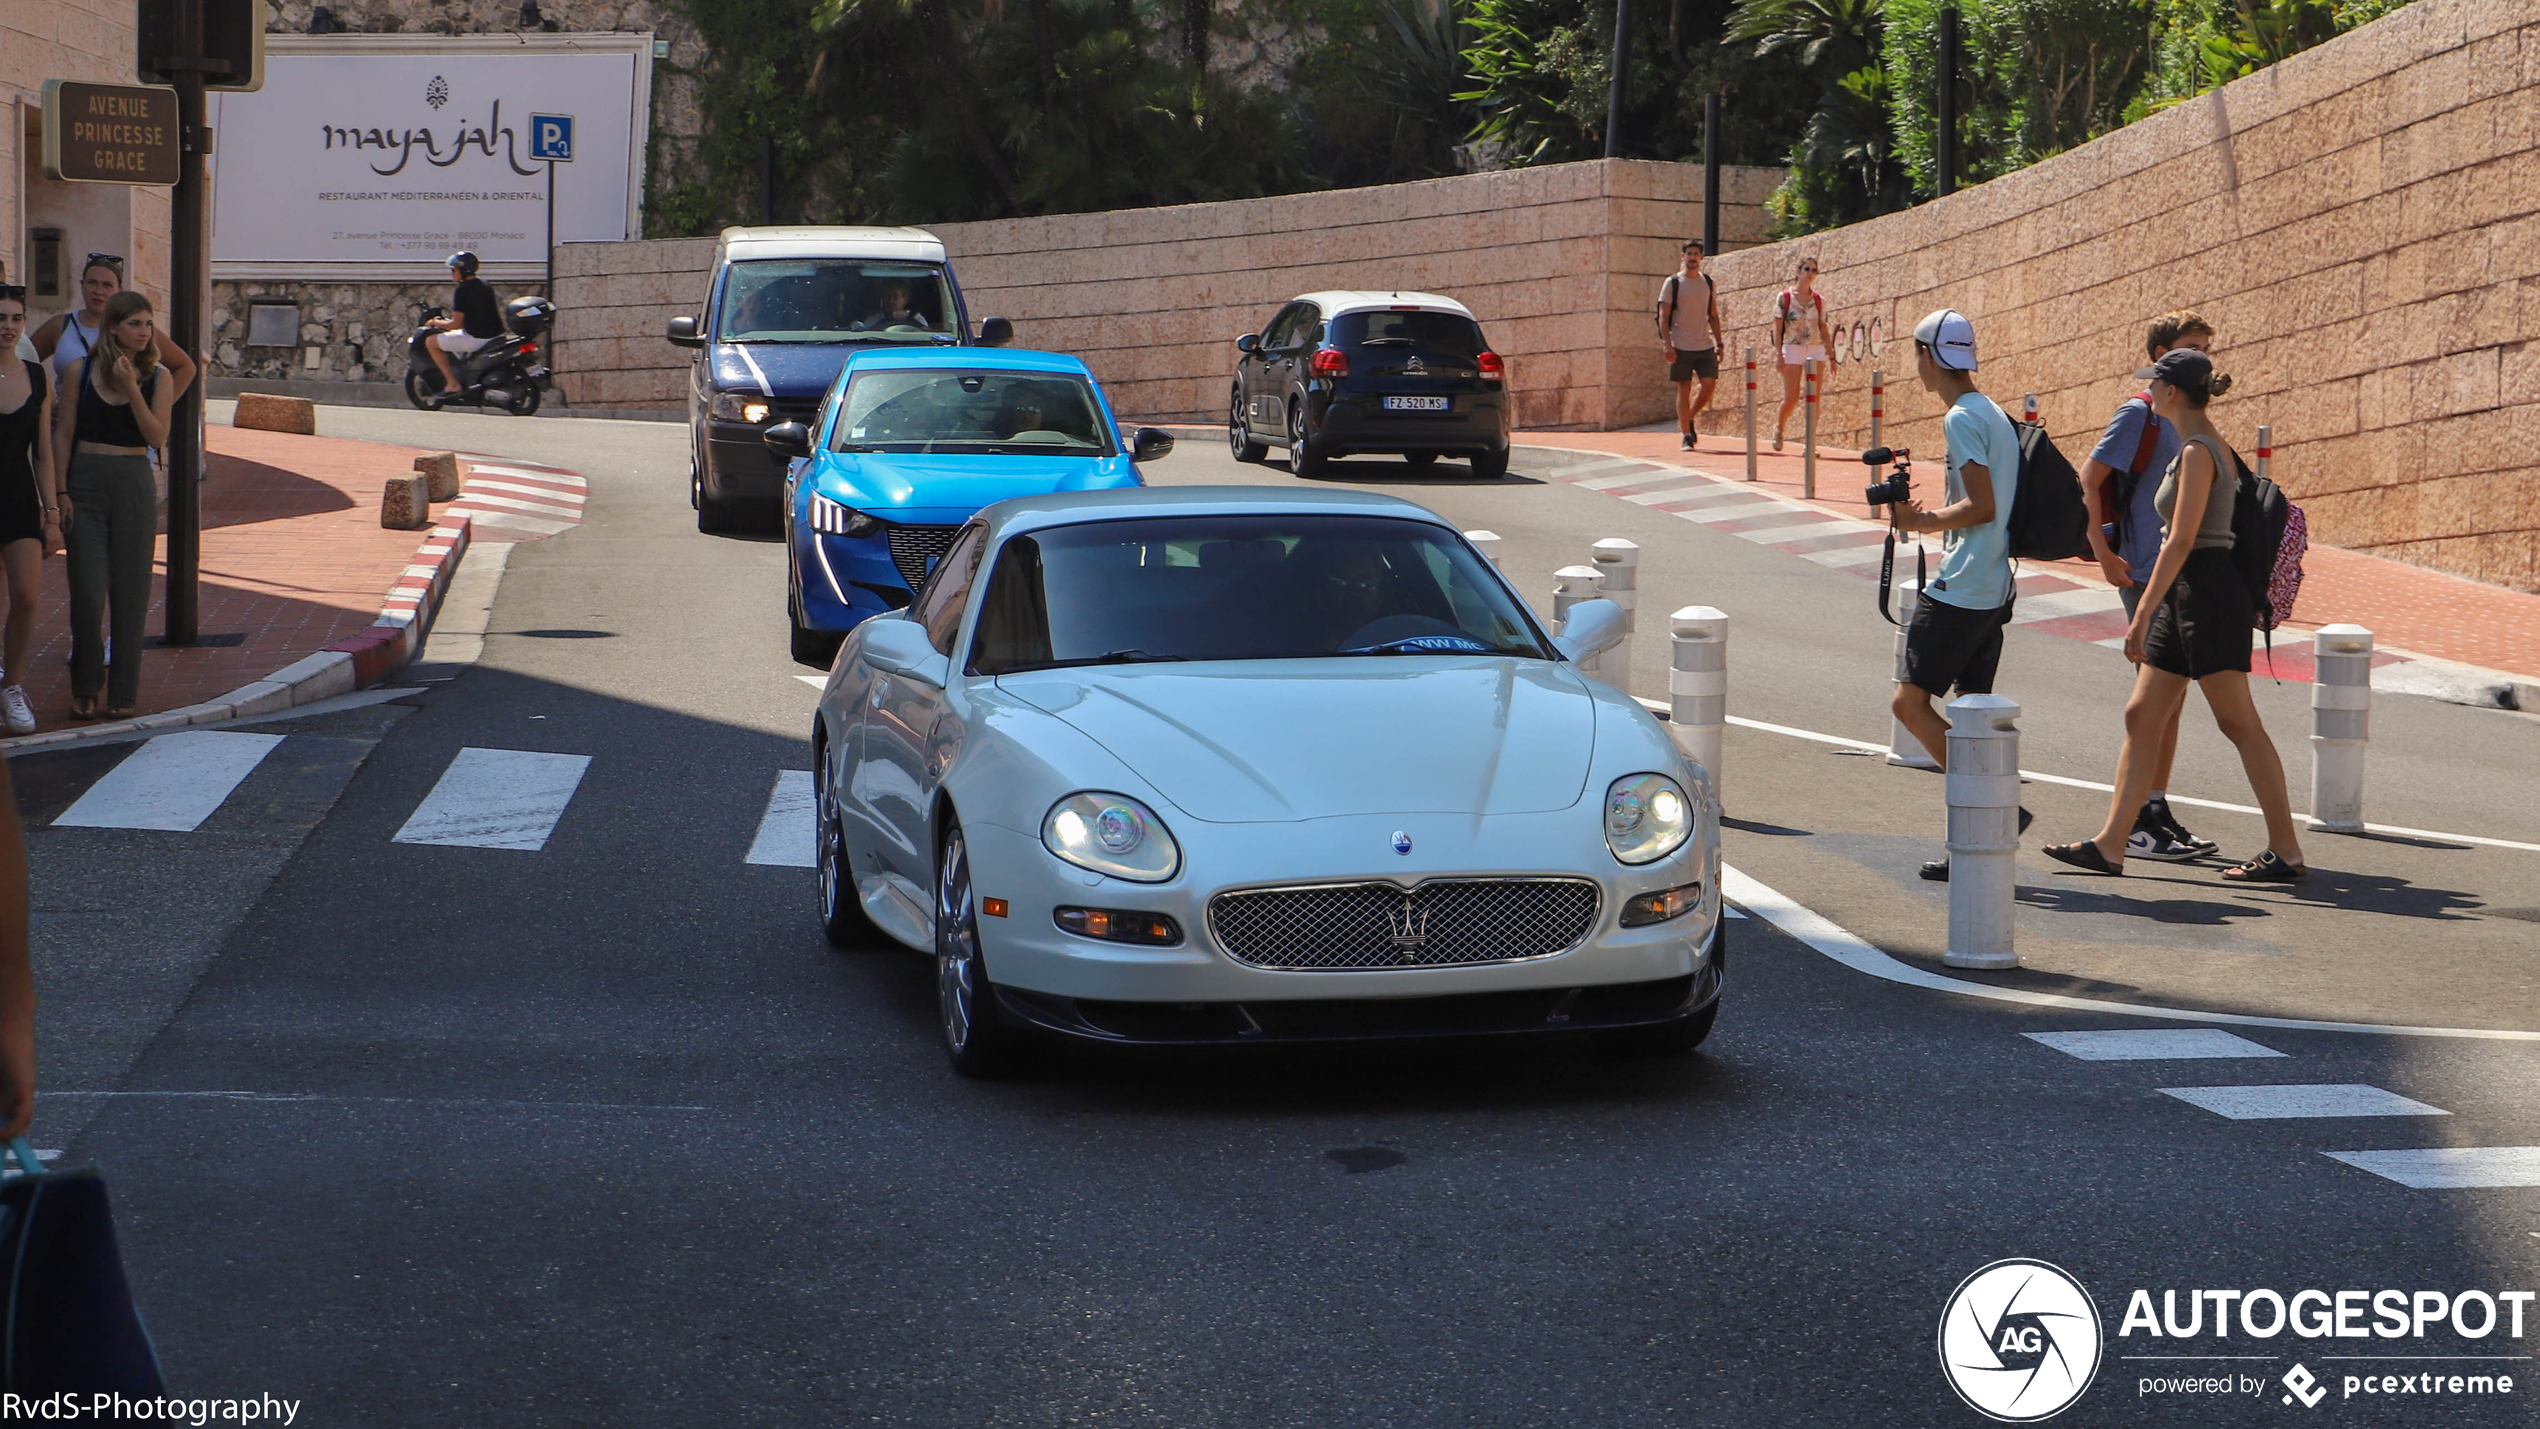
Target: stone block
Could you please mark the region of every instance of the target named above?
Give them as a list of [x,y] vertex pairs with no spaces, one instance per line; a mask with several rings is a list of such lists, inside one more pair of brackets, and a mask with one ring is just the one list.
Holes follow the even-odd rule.
[[237,428],[263,430],[305,435],[316,434],[315,404],[311,399],[256,393],[241,393],[237,398],[232,425]]
[[428,500],[435,502],[444,502],[456,499],[460,493],[459,459],[454,452],[443,451],[417,455],[413,462],[413,469],[425,476]]
[[384,529],[413,530],[426,528],[432,524],[429,495],[429,479],[421,471],[389,477],[383,489],[380,520]]

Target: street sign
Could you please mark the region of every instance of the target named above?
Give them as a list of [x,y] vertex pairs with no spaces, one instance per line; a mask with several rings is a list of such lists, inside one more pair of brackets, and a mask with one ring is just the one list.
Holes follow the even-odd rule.
[[529,118],[531,132],[530,157],[534,160],[569,162],[573,157],[573,116],[533,114]]
[[57,180],[144,185],[172,185],[178,182],[182,169],[178,98],[173,89],[47,79],[42,90],[43,168],[46,175]]
[[202,58],[220,64],[223,68],[204,72],[207,90],[252,91],[262,88],[264,71],[265,11],[263,0],[137,0],[137,74],[147,84],[172,84],[175,71],[161,68],[163,62],[177,57],[178,10],[182,4],[197,4],[202,12]]

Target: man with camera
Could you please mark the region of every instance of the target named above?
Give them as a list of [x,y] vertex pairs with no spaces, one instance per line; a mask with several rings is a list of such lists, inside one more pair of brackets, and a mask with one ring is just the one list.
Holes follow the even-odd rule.
[[[1947,758],[1947,724],[1932,704],[1933,697],[1992,691],[2013,595],[2008,523],[2017,488],[2020,453],[2014,426],[2000,407],[1974,387],[1978,347],[1971,322],[1953,308],[1926,315],[1914,330],[1918,374],[1924,387],[1948,405],[1943,420],[1947,473],[1944,506],[1928,510],[1910,491],[1909,479],[1898,476],[1865,492],[1872,506],[1887,505],[1893,526],[1901,534],[1942,533],[1943,553],[1938,575],[1921,593],[1907,635],[1906,680],[1895,687],[1892,713],[1943,768]],[[1946,858],[1923,865],[1923,878],[1947,880]]]

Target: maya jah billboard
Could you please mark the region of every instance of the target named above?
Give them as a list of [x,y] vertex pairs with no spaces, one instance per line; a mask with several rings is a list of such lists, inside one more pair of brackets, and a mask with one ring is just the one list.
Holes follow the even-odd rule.
[[532,156],[531,113],[574,116],[575,161],[556,165],[555,241],[619,240],[636,236],[652,52],[647,34],[468,39],[441,37],[272,38],[261,92],[212,95],[210,119],[216,130],[212,263],[218,277],[438,276],[450,251],[472,249],[488,268],[524,276],[546,263],[549,166]]

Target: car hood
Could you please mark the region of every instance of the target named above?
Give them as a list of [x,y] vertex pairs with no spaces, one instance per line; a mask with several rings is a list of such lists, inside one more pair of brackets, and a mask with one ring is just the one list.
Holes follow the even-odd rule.
[[999,677],[1000,687],[1096,740],[1178,808],[1204,822],[1245,823],[1391,813],[1499,814],[1558,810],[1578,803],[1595,749],[1595,704],[1576,673],[1550,662],[1496,658],[1359,658],[1043,671]]
[[980,508],[1015,497],[1138,486],[1141,480],[1125,456],[1089,457],[859,453],[828,453],[815,490],[856,509],[903,517],[918,512],[953,511],[963,520]]
[[[718,390],[750,392],[764,390],[773,397],[810,400],[822,397],[850,355],[883,344],[810,342],[741,342],[719,341],[714,345],[713,372]],[[888,344],[895,349],[903,344]]]

